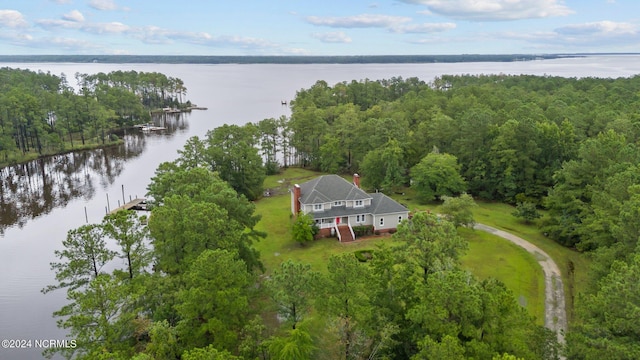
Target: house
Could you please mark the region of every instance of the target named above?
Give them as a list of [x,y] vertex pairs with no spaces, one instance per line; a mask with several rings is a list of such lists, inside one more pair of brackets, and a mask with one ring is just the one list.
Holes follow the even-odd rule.
[[409,210],[404,206],[382,193],[367,193],[360,188],[360,177],[354,173],[353,184],[338,175],[324,175],[299,185],[295,184],[291,192],[291,210],[294,215],[299,213],[312,214],[315,221],[320,230],[319,236],[323,237],[336,234],[341,242],[354,240],[353,226],[372,226],[374,231],[381,232],[389,232],[395,230],[400,222],[408,218]]

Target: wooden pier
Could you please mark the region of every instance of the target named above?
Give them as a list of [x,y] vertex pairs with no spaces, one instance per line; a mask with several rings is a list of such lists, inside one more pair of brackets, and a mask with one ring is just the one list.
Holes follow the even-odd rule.
[[148,211],[146,200],[147,199],[141,198],[136,198],[125,204],[121,206],[110,211],[109,214],[112,214],[117,212],[121,210],[131,210]]

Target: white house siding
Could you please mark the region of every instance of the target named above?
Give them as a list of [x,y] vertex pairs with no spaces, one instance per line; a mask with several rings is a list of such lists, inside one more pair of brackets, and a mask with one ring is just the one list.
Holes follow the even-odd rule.
[[[305,214],[317,212],[321,212],[319,211],[315,211],[314,208],[314,204],[308,205],[303,204],[302,206],[301,204],[301,212],[305,213]],[[324,208],[323,209],[324,211]]]
[[[354,208],[355,206],[355,200],[347,200],[346,203],[346,207],[350,208]],[[371,199],[369,198],[361,200],[363,201],[363,206],[361,207],[367,207],[371,205]],[[359,206],[358,208],[360,208]]]
[[357,221],[357,216],[353,215],[349,217],[349,224],[352,226],[356,226],[373,225],[373,216],[370,214],[360,214],[364,216],[364,221],[358,222]]
[[[401,212],[399,213],[394,213],[378,215],[373,216],[373,224],[375,230],[379,230],[392,229],[397,228],[401,221],[400,221],[399,217],[401,217],[401,220],[406,220],[408,216],[408,212]],[[384,223],[381,227],[380,222],[380,218],[384,218]]]

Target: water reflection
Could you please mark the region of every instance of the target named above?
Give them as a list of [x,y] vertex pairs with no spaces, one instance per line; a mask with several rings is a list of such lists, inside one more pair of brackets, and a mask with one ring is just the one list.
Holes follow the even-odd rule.
[[4,235],[5,230],[14,226],[21,228],[32,219],[48,213],[59,207],[64,207],[71,201],[78,198],[90,199],[94,197],[97,186],[104,188],[111,186],[124,169],[126,161],[138,157],[144,152],[148,138],[158,136],[169,138],[188,129],[187,114],[166,114],[154,115],[153,120],[154,125],[164,127],[165,130],[154,132],[144,132],[138,129],[128,130],[122,134],[123,144],[100,149],[80,151],[43,158],[26,163],[0,169],[0,235]]

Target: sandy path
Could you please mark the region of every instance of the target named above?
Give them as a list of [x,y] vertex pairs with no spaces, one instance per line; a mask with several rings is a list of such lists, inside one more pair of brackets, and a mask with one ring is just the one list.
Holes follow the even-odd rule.
[[557,334],[558,342],[564,345],[564,336],[567,326],[564,290],[559,268],[549,255],[539,248],[523,239],[512,234],[483,224],[475,224],[475,229],[484,231],[508,240],[525,249],[534,256],[542,268],[545,276],[545,326],[553,331]]

